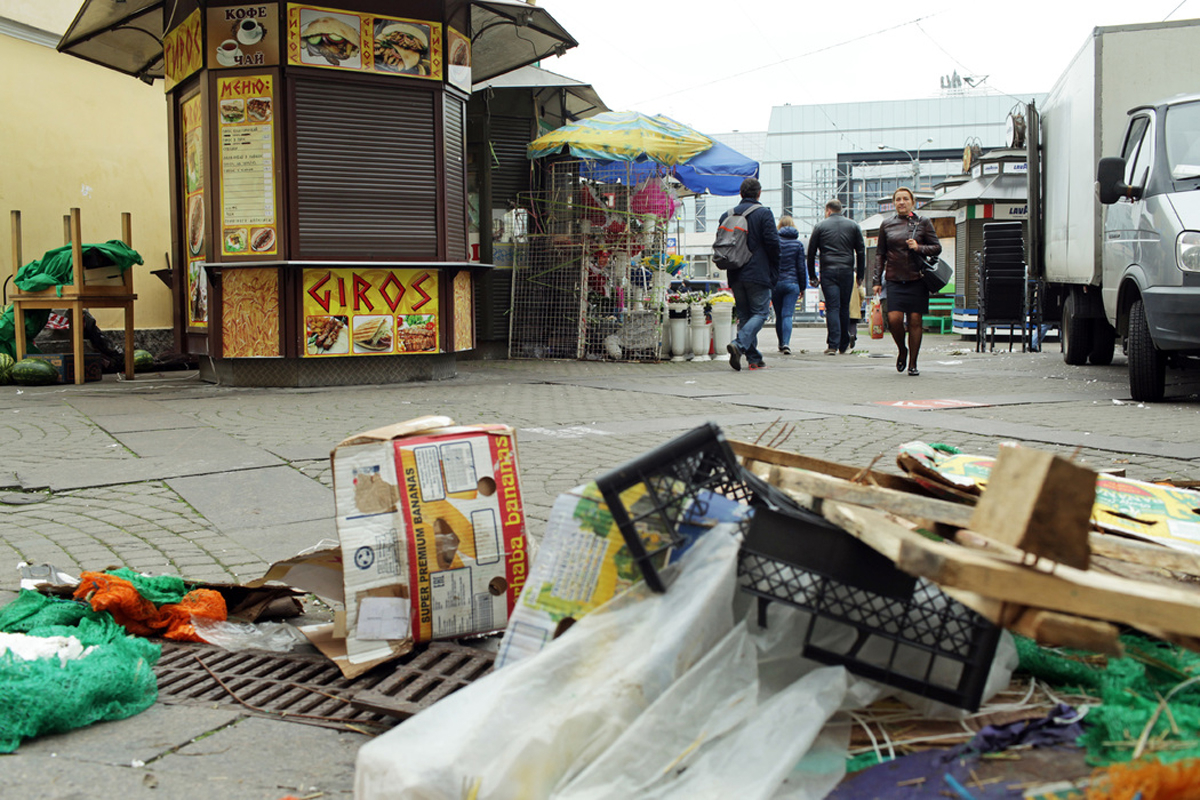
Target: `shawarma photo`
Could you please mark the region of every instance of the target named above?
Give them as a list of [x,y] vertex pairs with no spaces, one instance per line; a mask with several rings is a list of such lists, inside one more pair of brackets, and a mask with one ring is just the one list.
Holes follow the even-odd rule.
[[328,15],[318,16],[314,15],[310,18],[302,17],[300,36],[301,56],[301,63],[352,68],[361,67],[359,18],[345,15]]
[[374,31],[374,66],[376,71],[425,76],[430,75],[429,45],[430,37],[430,26],[422,24],[382,20],[376,23]]

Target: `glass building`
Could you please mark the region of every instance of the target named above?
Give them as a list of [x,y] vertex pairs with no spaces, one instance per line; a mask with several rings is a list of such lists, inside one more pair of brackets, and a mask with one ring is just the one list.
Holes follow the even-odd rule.
[[[760,162],[761,201],[777,215],[791,214],[803,240],[824,214],[824,204],[833,197],[840,199],[850,217],[860,221],[880,211],[880,202],[901,185],[928,191],[941,180],[962,174],[964,150],[975,146],[984,152],[1006,145],[1008,114],[1031,99],[1040,103],[1045,94],[1015,96],[964,91],[960,86],[944,86],[943,97],[850,103],[774,106],[767,131],[715,134],[716,139]],[[691,259],[695,276],[712,274],[707,262],[717,221],[739,198],[706,196],[685,200],[683,217],[677,221],[675,251]]]

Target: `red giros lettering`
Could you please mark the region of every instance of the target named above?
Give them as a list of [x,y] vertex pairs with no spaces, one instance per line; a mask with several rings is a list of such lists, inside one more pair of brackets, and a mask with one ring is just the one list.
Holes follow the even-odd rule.
[[[427,273],[422,273],[408,286],[396,272],[389,272],[378,285],[368,278],[356,273],[351,275],[348,288],[346,278],[326,271],[314,279],[305,291],[308,297],[326,313],[330,313],[334,305],[332,292],[336,290],[338,307],[346,310],[348,301],[354,311],[375,311],[377,300],[381,299],[392,313],[397,313],[408,291],[431,276]],[[417,287],[418,292],[427,299],[411,306],[414,312],[432,298]]]

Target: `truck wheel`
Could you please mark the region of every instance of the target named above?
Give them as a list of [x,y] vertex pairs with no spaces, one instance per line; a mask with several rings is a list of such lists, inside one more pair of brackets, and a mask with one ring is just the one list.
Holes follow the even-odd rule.
[[1079,299],[1075,291],[1071,291],[1068,296],[1064,305],[1061,324],[1062,330],[1063,356],[1065,363],[1072,365],[1084,365],[1092,351],[1092,338],[1093,327],[1089,319],[1079,317],[1078,312]]
[[1166,357],[1156,349],[1151,338],[1146,318],[1143,300],[1138,299],[1130,309],[1128,347],[1129,382],[1131,395],[1134,400],[1151,402],[1160,401],[1164,397]]
[[1089,356],[1089,361],[1092,365],[1103,366],[1111,364],[1114,354],[1116,335],[1115,330],[1104,318],[1093,320],[1092,333],[1092,346]]

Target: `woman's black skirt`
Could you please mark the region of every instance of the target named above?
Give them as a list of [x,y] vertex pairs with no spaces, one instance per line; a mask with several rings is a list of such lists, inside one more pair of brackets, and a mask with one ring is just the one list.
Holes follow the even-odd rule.
[[921,279],[904,282],[887,280],[885,285],[887,312],[898,311],[909,313],[929,314],[929,290]]

